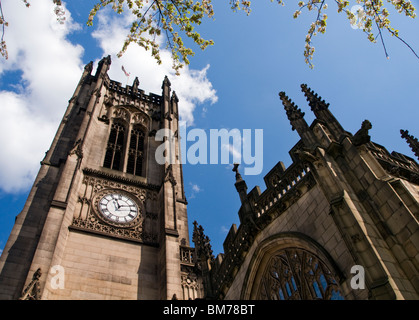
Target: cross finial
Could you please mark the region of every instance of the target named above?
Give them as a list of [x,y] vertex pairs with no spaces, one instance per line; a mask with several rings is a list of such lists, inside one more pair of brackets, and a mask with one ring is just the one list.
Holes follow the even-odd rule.
[[242,180],[242,178],[238,170],[239,164],[240,163],[235,163],[234,162],[232,171],[235,172],[236,172],[236,181]]

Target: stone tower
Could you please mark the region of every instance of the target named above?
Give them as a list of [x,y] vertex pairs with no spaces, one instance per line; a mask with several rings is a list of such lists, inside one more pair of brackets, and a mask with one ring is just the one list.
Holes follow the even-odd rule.
[[[144,94],[137,77],[131,86],[122,87],[120,83],[111,80],[107,73],[112,61],[108,55],[99,62],[96,73],[92,74],[92,61],[85,66],[81,79],[67,108],[51,146],[41,163],[41,167],[22,212],[17,216],[13,229],[0,259],[0,299],[147,299],[196,298],[201,296],[197,277],[191,272],[192,250],[189,246],[187,204],[184,194],[182,170],[178,148],[178,100],[167,77],[162,81],[162,95]],[[156,133],[161,129],[168,129],[174,133],[172,137],[177,163],[157,163],[155,157],[156,150],[164,142],[156,140]]]
[[[368,120],[363,121],[361,127],[355,134],[345,131],[329,109],[329,105],[309,88],[302,84],[302,90],[316,118],[310,126],[305,120],[303,112],[281,91],[280,98],[293,130],[300,136],[300,140],[289,152],[293,161],[287,169],[280,160],[264,177],[266,188],[262,193],[258,185],[247,193],[247,186],[235,165],[236,179],[235,185],[241,201],[239,212],[240,226],[232,225],[224,243],[224,254],[219,254],[216,259],[210,255],[202,255],[204,281],[206,296],[219,299],[419,299],[419,165],[414,159],[396,152],[389,153],[384,147],[370,140],[369,130],[373,127]],[[419,145],[417,139],[402,130],[402,134],[417,155]],[[204,251],[206,245],[196,243],[197,251]]]

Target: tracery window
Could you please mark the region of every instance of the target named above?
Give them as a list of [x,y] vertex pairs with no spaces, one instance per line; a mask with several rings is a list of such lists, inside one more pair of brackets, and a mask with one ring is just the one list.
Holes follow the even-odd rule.
[[128,153],[127,172],[136,175],[141,176],[142,174],[143,155],[144,145],[144,134],[142,130],[138,127],[134,127],[131,131],[131,135],[130,140]]
[[125,136],[125,127],[121,124],[117,122],[112,124],[107,146],[104,162],[103,166],[109,168],[116,170],[122,170],[122,159],[123,151]]
[[258,299],[269,300],[313,300],[317,299],[330,300],[344,300],[340,291],[339,286],[332,272],[322,260],[314,254],[306,250],[298,248],[287,248],[276,252],[270,259],[264,270],[259,288]]
[[124,172],[138,176],[142,176],[145,175],[143,166],[146,152],[146,136],[149,120],[144,114],[138,112],[131,114],[126,108],[116,108],[112,113],[113,117],[110,117],[110,130],[103,161],[103,167]]

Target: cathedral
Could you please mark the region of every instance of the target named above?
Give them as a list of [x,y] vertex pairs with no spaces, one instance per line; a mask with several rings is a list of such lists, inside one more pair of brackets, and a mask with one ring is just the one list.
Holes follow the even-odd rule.
[[[312,300],[419,299],[419,165],[414,159],[396,152],[389,153],[386,148],[371,141],[369,134],[371,123],[366,119],[355,134],[346,131],[332,114],[327,103],[303,83],[301,88],[315,117],[311,125],[306,123],[303,113],[283,91],[279,95],[292,128],[301,138],[289,152],[293,162],[287,169],[280,160],[265,176],[266,190],[262,192],[257,185],[249,191],[238,164],[233,165],[232,181],[242,203],[238,211],[240,226],[233,224],[224,242],[224,252],[215,257],[204,228],[195,221],[190,239],[180,148],[178,99],[167,76],[162,80],[161,95],[146,93],[139,88],[138,78],[125,87],[107,76],[112,61],[109,56],[102,59],[93,74],[93,62],[86,65],[49,149],[46,153],[23,210],[18,216],[0,259],[0,299],[41,300],[75,299],[94,300],[170,300],[206,299],[211,300]],[[165,143],[171,144],[174,162],[158,163],[154,154]],[[407,131],[401,130],[402,138],[406,140],[419,158],[419,141]],[[156,134],[161,128],[175,133],[171,138],[157,139]]]

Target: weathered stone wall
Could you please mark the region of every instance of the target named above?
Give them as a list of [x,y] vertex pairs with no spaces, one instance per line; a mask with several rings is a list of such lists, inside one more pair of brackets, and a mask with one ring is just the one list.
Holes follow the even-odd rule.
[[59,273],[51,273],[47,281],[43,299],[100,300],[111,299],[115,300],[122,299],[158,299],[160,295],[157,278],[157,249],[152,247],[133,242],[115,239],[79,231],[70,231],[66,243],[62,260],[60,264],[63,272],[63,288],[59,287]]

